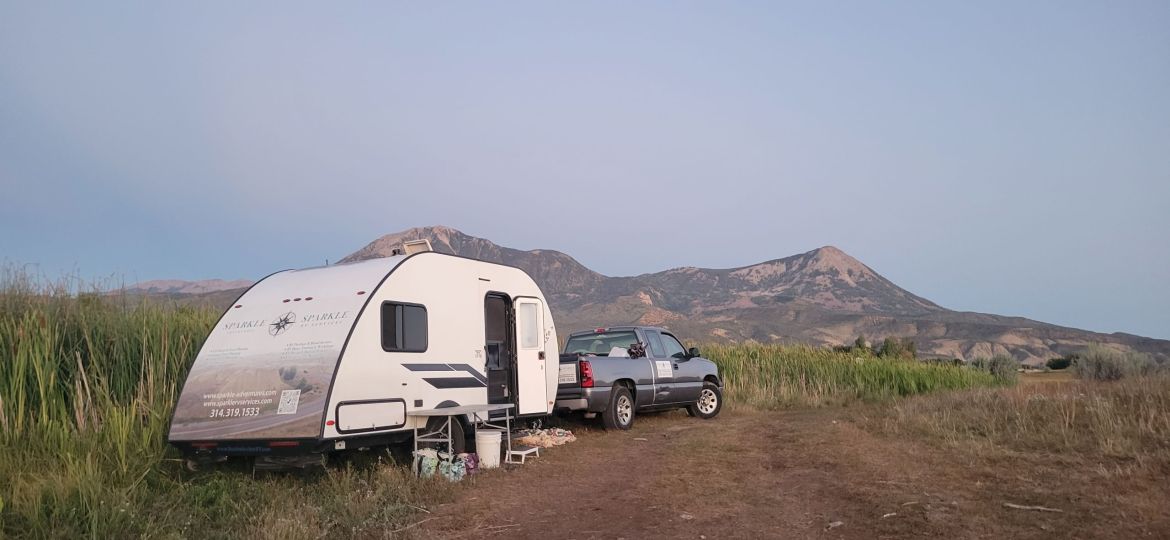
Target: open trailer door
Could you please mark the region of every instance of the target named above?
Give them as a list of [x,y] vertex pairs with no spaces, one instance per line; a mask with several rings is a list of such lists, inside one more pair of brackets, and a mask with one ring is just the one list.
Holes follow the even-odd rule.
[[514,302],[516,326],[518,399],[517,407],[519,415],[532,414],[544,414],[548,412],[547,401],[555,396],[547,396],[545,339],[547,335],[543,304],[540,299],[532,297],[517,297]]

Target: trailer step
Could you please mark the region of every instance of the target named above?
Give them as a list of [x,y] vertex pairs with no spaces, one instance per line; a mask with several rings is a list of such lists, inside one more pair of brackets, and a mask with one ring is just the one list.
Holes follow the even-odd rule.
[[539,457],[540,452],[540,447],[528,446],[513,446],[509,452],[505,460],[506,463],[514,463],[523,464],[528,456]]

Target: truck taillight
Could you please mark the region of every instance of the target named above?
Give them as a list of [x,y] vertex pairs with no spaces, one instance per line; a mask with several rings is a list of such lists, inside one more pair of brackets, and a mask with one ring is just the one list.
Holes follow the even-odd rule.
[[581,387],[586,388],[590,388],[594,387],[594,381],[592,369],[589,361],[585,360],[580,360],[579,362],[581,379]]

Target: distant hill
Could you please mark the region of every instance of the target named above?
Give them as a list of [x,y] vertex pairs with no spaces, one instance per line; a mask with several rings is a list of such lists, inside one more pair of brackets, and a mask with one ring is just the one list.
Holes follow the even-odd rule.
[[781,341],[836,345],[852,342],[860,333],[875,342],[888,336],[914,338],[921,355],[966,359],[1005,354],[1031,364],[1082,350],[1090,343],[1102,343],[1120,350],[1137,350],[1170,359],[1170,341],[1123,334],[1106,334],[1063,327],[1022,318],[949,310],[901,288],[836,247],[827,246],[801,254],[739,268],[725,269],[679,268],[632,277],[608,277],[587,268],[568,255],[551,249],[523,251],[500,246],[448,227],[419,227],[381,237],[341,260],[346,262],[386,256],[407,240],[428,239],[437,251],[517,266],[532,275],[546,293],[561,331],[629,323],[656,324],[674,328],[693,340]]
[[156,280],[140,282],[124,287],[125,292],[134,293],[172,295],[205,294],[213,292],[239,289],[249,287],[254,282],[247,280],[234,280],[210,279],[195,281],[173,280]]

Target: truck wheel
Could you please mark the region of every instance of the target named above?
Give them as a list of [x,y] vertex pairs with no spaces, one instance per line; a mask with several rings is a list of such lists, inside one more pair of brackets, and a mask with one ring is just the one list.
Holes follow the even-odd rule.
[[603,424],[606,429],[612,429],[629,430],[632,426],[635,414],[634,401],[629,391],[625,386],[619,385],[615,385],[611,394],[609,406],[606,411],[602,414]]
[[699,398],[695,403],[688,406],[687,411],[690,416],[696,417],[707,420],[713,418],[719,414],[722,406],[722,396],[721,391],[717,385],[709,382],[705,382],[701,391]]

